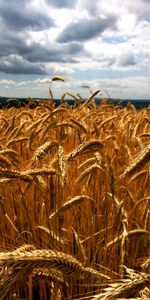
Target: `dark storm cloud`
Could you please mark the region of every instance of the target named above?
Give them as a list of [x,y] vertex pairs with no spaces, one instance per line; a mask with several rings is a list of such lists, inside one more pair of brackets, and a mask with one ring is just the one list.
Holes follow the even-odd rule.
[[39,64],[37,65],[34,64],[19,58],[20,57],[10,57],[5,60],[1,60],[0,63],[0,71],[5,73],[14,74],[34,74],[45,75],[47,74],[43,67]]
[[128,0],[127,5],[128,10],[134,14],[135,14],[138,26],[140,22],[143,21],[148,20],[146,21],[150,22],[150,0],[142,0],[130,1]]
[[119,64],[124,67],[133,66],[137,64],[136,58],[135,57],[133,53],[131,52],[128,53],[124,55],[123,56],[120,60],[120,63]]
[[[0,70],[1,72],[19,74],[46,74],[46,63],[52,62],[61,63],[76,63],[77,61],[78,55],[84,52],[84,47],[79,43],[73,43],[64,45],[57,43],[53,41],[49,44],[42,45],[35,40],[31,40],[30,33],[34,30],[38,31],[39,30],[48,29],[54,26],[53,20],[49,17],[47,12],[48,10],[43,12],[36,8],[34,10],[32,4],[32,0],[4,0],[6,1],[0,0]],[[70,1],[62,0],[60,5],[60,2],[55,0],[50,3],[54,6],[73,6],[76,1],[72,1],[70,5]]]
[[25,35],[20,35],[19,32],[16,36],[15,32],[9,31],[6,26],[1,25],[0,30],[0,57],[6,57],[12,54],[17,54],[21,51],[17,49],[21,49],[23,50],[26,44],[26,40]]
[[47,46],[43,46],[36,43],[33,43],[29,46],[25,46],[22,48],[21,46],[18,50],[19,54],[21,55],[27,60],[31,62],[64,62],[62,63],[69,62],[76,62],[76,57],[81,53],[84,51],[84,47],[78,43],[74,43],[63,46],[59,44],[54,43],[48,47]]
[[80,21],[70,23],[59,35],[57,39],[57,41],[61,43],[65,43],[73,41],[84,41],[100,36],[105,30],[110,29],[116,29],[116,24],[117,20],[116,16],[110,16],[112,17],[101,19],[103,18],[93,18],[85,20],[86,19],[78,20]]
[[99,14],[99,10],[98,6],[101,1],[100,0],[98,1],[86,0],[86,6],[84,1],[80,1],[81,8],[82,10],[82,8],[87,10],[89,14],[89,15],[94,16],[98,16]]
[[84,46],[83,45],[79,43],[78,43],[75,42],[71,43],[67,45],[66,46],[64,49],[64,44],[63,46],[64,50],[65,48],[66,50],[70,55],[79,54],[84,52]]
[[0,35],[1,39],[0,48],[0,58],[4,57],[5,59],[11,55],[12,54],[14,54],[22,57],[28,61],[31,62],[73,62],[75,61],[75,57],[82,53],[84,50],[84,46],[79,43],[73,43],[64,45],[57,43],[53,41],[48,45],[42,45],[39,43],[35,41],[30,42],[30,44],[27,43],[26,34],[18,33],[17,35],[13,32],[7,30],[6,26],[2,26],[1,28],[0,26]]
[[46,0],[46,1],[49,5],[54,7],[57,8],[72,8],[76,5],[77,1],[78,0]]
[[36,9],[35,9],[31,6],[29,1],[24,1],[20,0],[18,1],[14,0],[10,1],[6,0],[4,1],[0,0],[0,14],[1,20],[9,29],[13,30],[20,31],[24,29],[31,29],[37,31],[38,31],[49,28],[55,26],[53,19],[45,12],[44,13]]
[[0,29],[0,35],[1,39],[0,48],[0,72],[19,74],[46,74],[44,67],[46,63],[53,62],[66,63],[70,62],[72,63],[76,63],[79,55],[84,53],[84,48],[82,44],[78,43],[72,43],[64,45],[55,42],[51,42],[50,45],[42,45],[34,41],[29,44],[26,41],[26,34],[18,33],[17,35],[12,33],[12,32],[7,30],[6,26],[2,26]]
[[113,56],[101,55],[98,57],[96,55],[96,57],[92,54],[91,56],[88,52],[88,57],[91,57],[92,61],[95,62],[100,63],[101,67],[104,68],[113,67],[111,66],[115,65],[117,59],[116,58],[113,54]]

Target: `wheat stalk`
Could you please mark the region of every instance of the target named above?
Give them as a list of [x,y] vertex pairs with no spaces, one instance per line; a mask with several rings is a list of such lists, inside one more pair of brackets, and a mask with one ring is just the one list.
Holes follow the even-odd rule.
[[21,138],[10,140],[6,145],[6,147],[8,147],[14,144],[26,141],[28,141],[29,137],[19,137]]
[[113,116],[111,117],[110,117],[102,122],[101,121],[97,122],[97,126],[100,122],[100,125],[98,129],[100,130],[101,128],[109,122],[119,117],[117,116]]
[[148,284],[149,280],[149,276],[144,274],[144,276],[142,273],[140,277],[139,275],[139,278],[133,280],[129,279],[123,279],[119,282],[115,282],[109,285],[108,288],[105,288],[103,293],[101,293],[91,298],[91,300],[106,300],[111,299],[109,300],[116,299],[123,299],[122,297],[126,297],[124,299],[133,299],[130,297],[136,297],[136,294],[140,291]]
[[75,196],[75,197],[62,204],[56,211],[49,216],[50,221],[51,220],[55,218],[57,216],[61,214],[67,210],[75,206],[75,205],[79,205],[80,204],[84,201],[86,200],[90,200],[94,201],[93,199],[86,195],[78,195],[80,196]]
[[94,172],[99,169],[99,170],[104,171],[97,163],[94,163],[93,165],[89,167],[80,174],[80,176],[76,179],[77,180],[75,181],[80,183],[82,181],[88,176]]
[[57,174],[56,170],[47,168],[43,168],[39,169],[29,169],[25,171],[20,172],[20,174],[22,178],[24,177],[31,178],[31,176],[39,176],[44,175],[48,176],[55,175]]
[[88,152],[97,151],[103,147],[103,143],[101,141],[97,140],[95,140],[85,143],[81,144],[74,150],[70,153],[69,153],[67,157],[67,161],[69,161],[75,158],[76,156],[87,153]]
[[18,155],[17,151],[16,151],[12,149],[2,149],[1,151],[0,149],[0,154],[4,155],[8,155],[9,156],[13,159],[16,160],[14,161],[18,163]]
[[9,168],[11,167],[11,162],[8,160],[10,159],[8,159],[2,155],[0,153],[0,165],[2,162],[2,165],[5,164],[3,165]]
[[28,116],[30,120],[33,120],[33,117],[31,113],[26,111],[21,111],[18,115],[17,117],[18,119],[23,117],[24,116]]
[[124,178],[125,177],[131,173],[131,172],[136,171],[137,168],[141,166],[139,165],[143,165],[149,160],[150,156],[150,144],[148,145],[143,149],[142,150],[135,158],[136,159],[133,159],[131,163],[129,163],[127,167],[126,167],[124,172],[120,175],[120,179]]
[[70,120],[80,129],[87,135],[87,131],[84,125],[82,124],[81,123],[81,122],[74,120],[76,119],[71,118]]
[[59,146],[58,149],[58,160],[60,172],[62,181],[62,186],[64,186],[66,175],[66,158],[64,152],[64,150],[62,146]]
[[99,89],[95,91],[90,95],[90,96],[83,104],[83,106],[87,106],[91,101],[101,90]]
[[[109,277],[98,272],[92,268],[86,268],[76,259],[72,256],[59,251],[45,250],[46,249],[38,250],[32,250],[32,246],[22,246],[21,249],[10,252],[4,252],[0,253],[0,260],[1,278],[4,273],[4,278],[0,282],[1,289],[0,290],[0,299],[3,300],[7,295],[12,287],[20,277],[21,275],[25,277],[32,272],[34,275],[34,270],[41,269],[55,269],[60,271],[67,275],[76,276],[81,276],[83,275],[88,276],[89,279],[99,280],[102,278],[107,278]],[[10,269],[11,272],[6,274],[6,270]]]
[[66,242],[66,240],[65,240],[59,236],[57,235],[51,230],[46,227],[42,226],[36,226],[36,229],[40,230],[46,233],[50,238],[52,240],[57,241],[55,242],[62,244],[63,246]]
[[[134,235],[139,235],[137,236],[143,235],[147,236],[148,239],[150,239],[150,232],[144,229],[133,229],[135,230],[128,231],[126,234],[126,238],[128,238]],[[125,234],[122,234],[117,237],[113,239],[113,240],[106,244],[105,248],[110,248],[108,247],[112,246],[121,241],[124,235]]]
[[32,163],[33,163],[37,160],[39,160],[45,157],[46,155],[47,154],[51,152],[52,151],[56,151],[54,150],[58,149],[58,143],[54,141],[48,141],[43,144],[36,150],[32,159]]
[[50,250],[32,250],[30,251],[16,251],[8,253],[0,253],[0,267],[2,270],[2,275],[8,267],[10,271],[0,283],[1,286],[0,291],[0,299],[3,300],[7,295],[14,284],[18,281],[21,276],[25,277],[36,269],[42,268],[54,268],[68,275],[75,275],[83,273],[84,269],[81,263],[73,257],[65,254],[61,252],[54,252]]
[[22,172],[16,171],[18,170],[5,169],[0,167],[0,177],[13,178],[19,178],[25,181],[29,181],[32,180],[31,176],[28,174]]
[[65,78],[62,76],[53,76],[51,80],[54,81],[65,81]]

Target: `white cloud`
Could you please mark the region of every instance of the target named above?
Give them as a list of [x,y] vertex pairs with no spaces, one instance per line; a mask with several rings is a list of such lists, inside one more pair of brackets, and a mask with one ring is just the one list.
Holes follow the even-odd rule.
[[50,78],[46,77],[42,79],[39,78],[35,80],[35,83],[40,84],[46,84],[50,83]]
[[9,85],[14,85],[15,83],[15,81],[13,80],[2,79],[1,81],[0,79],[0,84],[3,84],[6,85],[4,84]]
[[17,83],[16,86],[25,86],[27,83],[24,81]]

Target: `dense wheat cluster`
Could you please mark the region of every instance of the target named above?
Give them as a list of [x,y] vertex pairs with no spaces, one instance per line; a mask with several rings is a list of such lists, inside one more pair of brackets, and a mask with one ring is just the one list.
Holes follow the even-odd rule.
[[34,300],[101,299],[150,298],[150,292],[150,176],[150,111],[148,107],[137,111],[131,103],[126,107],[111,104],[104,100],[95,106],[94,97],[99,91],[94,92],[84,103],[80,96],[74,98],[74,106],[69,106],[65,101],[65,96],[62,96],[62,103],[56,108],[52,100],[44,101],[36,101],[36,105],[31,105],[32,99],[27,106],[18,108],[13,107],[0,109],[0,267],[0,300]]

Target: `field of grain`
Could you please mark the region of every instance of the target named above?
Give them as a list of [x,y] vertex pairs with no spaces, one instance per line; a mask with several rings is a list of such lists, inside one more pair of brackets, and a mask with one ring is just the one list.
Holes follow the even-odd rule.
[[37,101],[35,107],[31,100],[27,106],[18,108],[13,107],[0,109],[0,257],[0,300],[27,300],[124,299],[150,299],[150,164],[150,107],[137,110],[129,103],[127,107],[115,106],[102,99],[100,105],[95,105],[94,98],[96,91],[84,103],[79,95],[74,97],[75,105],[70,107],[65,101],[65,96],[62,96],[62,102],[57,108],[51,99],[45,102]]

